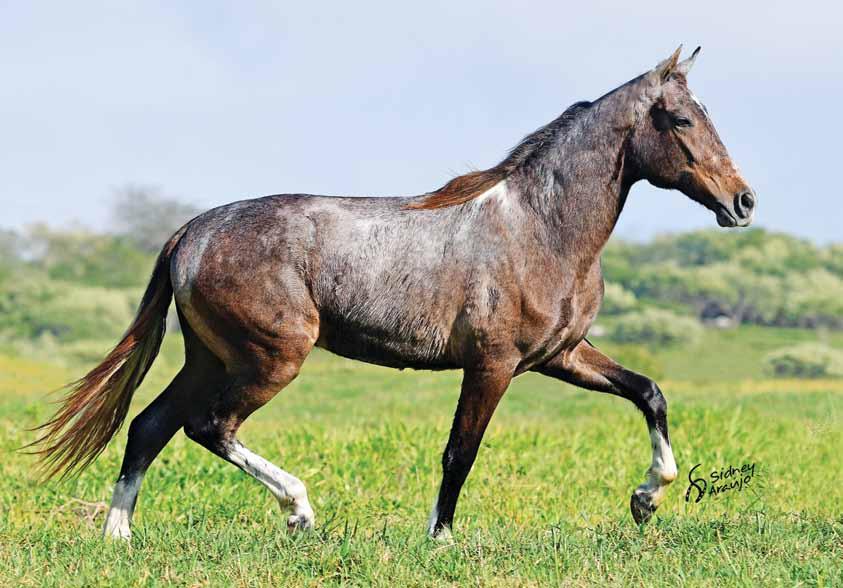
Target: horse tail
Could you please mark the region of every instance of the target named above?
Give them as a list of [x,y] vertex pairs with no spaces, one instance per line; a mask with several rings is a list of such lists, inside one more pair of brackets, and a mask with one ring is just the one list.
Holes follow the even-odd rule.
[[171,255],[186,229],[187,224],[171,237],[158,256],[153,272],[133,322],[119,342],[101,363],[80,379],[65,386],[68,394],[60,401],[61,407],[52,419],[33,430],[42,432],[41,436],[27,447],[36,448],[31,452],[40,456],[42,477],[50,478],[62,472],[62,477],[77,474],[91,464],[121,427],[128,412],[132,396],[145,377],[159,351],[165,332],[167,313],[173,294],[169,272]]

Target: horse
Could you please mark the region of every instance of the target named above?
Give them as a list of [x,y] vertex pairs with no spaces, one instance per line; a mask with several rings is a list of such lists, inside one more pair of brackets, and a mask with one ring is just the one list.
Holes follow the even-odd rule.
[[583,388],[627,398],[644,414],[652,447],[652,460],[643,483],[633,490],[629,510],[639,526],[652,517],[677,473],[668,430],[667,401],[655,381],[615,363],[585,338],[602,302],[603,288],[600,257],[634,184],[643,179],[660,188],[677,190],[712,211],[723,228],[750,225],[757,198],[732,161],[702,103],[690,91],[686,78],[700,50],[680,62],[681,47],[652,69],[591,102],[579,102],[525,138],[495,167],[458,176],[432,192],[410,197],[333,197],[302,194],[281,194],[231,203],[205,212],[182,226],[162,248],[132,325],[103,362],[70,386],[62,404],[34,442],[47,476],[75,474],[93,462],[124,422],[133,393],[154,361],[163,337],[168,309],[173,298],[184,338],[184,365],[164,391],[130,423],[124,457],[102,533],[107,538],[130,539],[132,517],[144,473],[177,431],[258,480],[272,493],[286,513],[288,529],[312,529],[315,520],[304,482],[246,448],[236,437],[241,424],[295,378],[314,345],[344,357],[395,368],[463,371],[461,392],[441,464],[441,485],[426,529],[433,538],[450,537],[458,498],[490,419],[513,378],[530,370]]

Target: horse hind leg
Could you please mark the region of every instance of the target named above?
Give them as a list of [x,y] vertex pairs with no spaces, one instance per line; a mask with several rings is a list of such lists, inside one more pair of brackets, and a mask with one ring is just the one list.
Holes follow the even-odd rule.
[[128,438],[123,461],[103,530],[103,537],[129,540],[131,536],[130,526],[142,481],[147,469],[173,436],[184,423],[184,405],[190,389],[191,380],[190,371],[183,368],[163,393],[159,396],[131,422],[128,432]]
[[248,449],[235,437],[238,429],[249,415],[267,402],[297,376],[301,364],[309,351],[309,347],[301,353],[287,354],[284,360],[277,362],[269,374],[257,375],[251,374],[231,377],[221,396],[210,407],[197,411],[189,417],[185,427],[187,436],[223,459],[233,464],[265,486],[277,500],[282,509],[291,511],[287,521],[288,530],[311,529],[314,523],[314,514],[308,499],[306,488],[301,480]]
[[165,390],[131,422],[128,431],[127,443],[119,476],[114,488],[113,495],[103,531],[103,537],[129,540],[131,536],[131,522],[143,478],[148,468],[177,431],[185,424],[188,413],[187,409],[199,394],[224,376],[223,364],[197,340],[189,328],[185,327],[184,331],[186,363]]

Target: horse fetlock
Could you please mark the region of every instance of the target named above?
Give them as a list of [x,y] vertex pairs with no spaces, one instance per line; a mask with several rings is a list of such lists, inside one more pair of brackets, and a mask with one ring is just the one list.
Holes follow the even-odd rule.
[[314,512],[309,502],[304,484],[300,482],[294,482],[285,489],[285,493],[277,498],[282,509],[290,511],[291,513],[287,520],[287,524],[288,530],[304,530],[313,528],[315,520]]
[[664,466],[656,467],[651,467],[648,471],[648,480],[655,486],[666,486],[672,483],[677,477],[678,473],[675,464],[671,467]]
[[672,483],[676,479],[678,474],[676,466],[671,467],[673,468],[667,468],[659,470],[657,473],[658,478],[661,485],[668,485]]

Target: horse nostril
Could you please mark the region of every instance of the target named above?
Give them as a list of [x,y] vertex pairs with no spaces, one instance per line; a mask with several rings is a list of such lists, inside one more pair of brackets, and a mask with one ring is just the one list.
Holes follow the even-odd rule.
[[746,218],[750,216],[755,205],[755,198],[751,191],[747,190],[735,195],[735,210],[739,217]]
[[753,210],[755,203],[755,199],[751,192],[744,192],[740,197],[740,201],[742,206],[748,210]]

